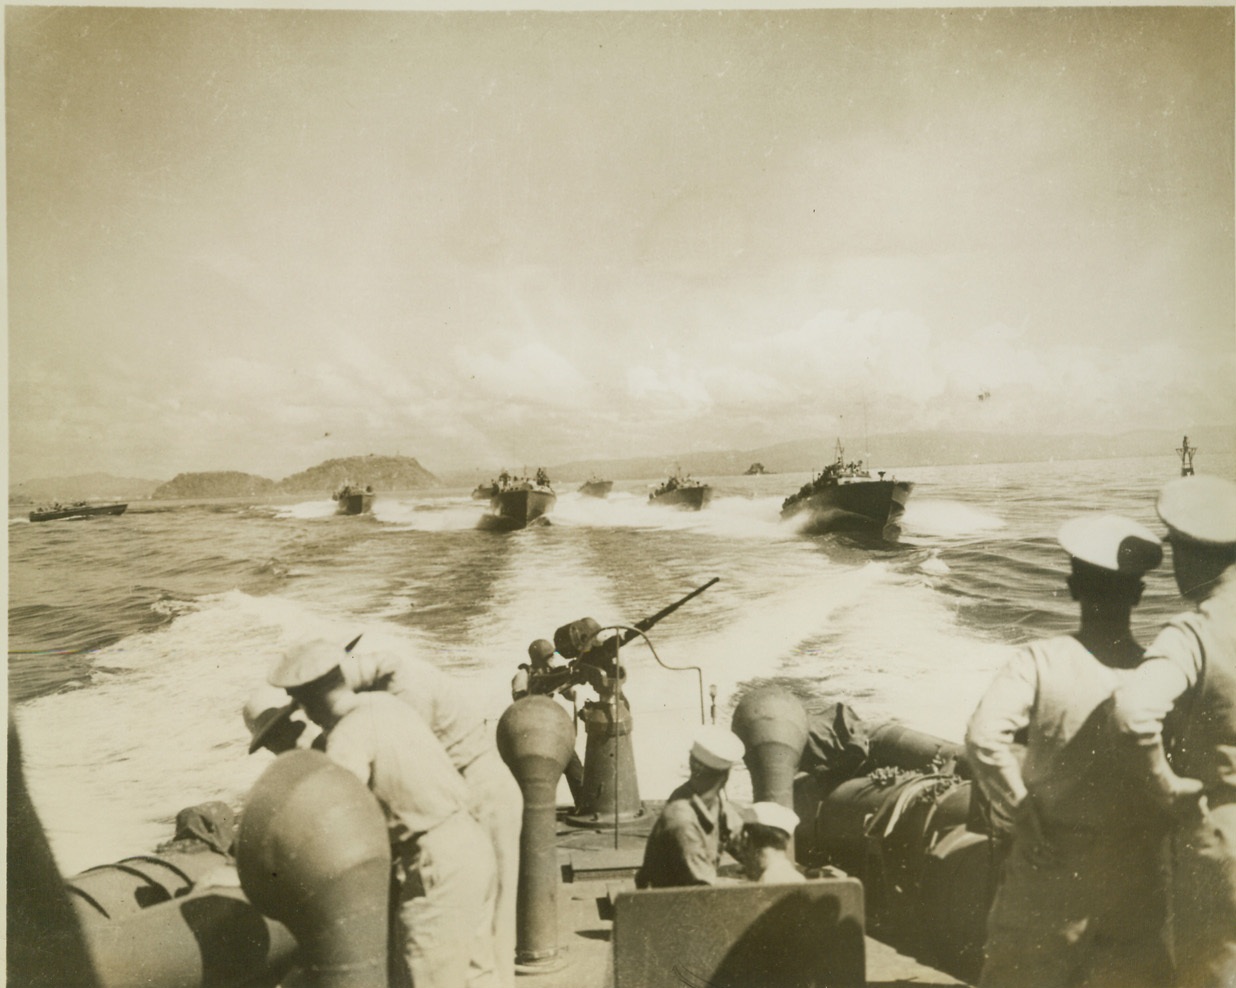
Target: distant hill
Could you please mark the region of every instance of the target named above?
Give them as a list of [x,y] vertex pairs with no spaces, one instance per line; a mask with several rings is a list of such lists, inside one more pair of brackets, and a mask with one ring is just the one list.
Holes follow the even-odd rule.
[[234,471],[181,473],[171,481],[156,488],[152,495],[154,499],[246,497],[273,493],[276,487],[274,481],[255,475]]
[[378,492],[397,490],[409,490],[440,485],[438,478],[419,464],[415,458],[400,456],[386,456],[371,455],[328,460],[317,466],[283,479],[276,486],[281,493],[308,493],[334,490],[345,482],[371,486]]
[[11,503],[45,503],[55,501],[65,502],[81,500],[90,501],[119,501],[147,499],[162,482],[157,480],[118,477],[102,473],[93,473],[67,477],[34,479],[10,485],[9,498]]

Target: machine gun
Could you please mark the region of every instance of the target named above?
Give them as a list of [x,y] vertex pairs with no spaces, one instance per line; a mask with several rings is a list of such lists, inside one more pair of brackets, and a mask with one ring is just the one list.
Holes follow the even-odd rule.
[[550,695],[576,685],[591,685],[601,694],[609,692],[620,677],[617,661],[619,647],[628,643],[719,581],[719,577],[715,577],[661,610],[635,623],[632,628],[612,637],[598,641],[595,636],[603,629],[595,619],[583,618],[558,628],[553,636],[556,651],[569,661],[566,667],[538,672],[529,676],[529,693]]

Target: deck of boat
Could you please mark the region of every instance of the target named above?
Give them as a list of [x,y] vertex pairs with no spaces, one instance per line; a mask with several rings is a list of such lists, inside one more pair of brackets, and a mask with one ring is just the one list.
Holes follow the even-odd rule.
[[[589,829],[573,826],[559,810],[557,836],[558,862],[562,878],[558,891],[558,957],[551,963],[532,970],[520,970],[519,984],[537,988],[649,988],[647,967],[636,973],[614,968],[614,938],[613,903],[618,895],[635,890],[634,873],[642,861],[648,831],[660,811],[660,804],[645,803],[647,811],[639,821],[621,826],[616,842],[613,829]],[[912,985],[935,985],[944,988],[966,988],[966,982],[925,965],[882,942],[863,935],[867,988],[908,988]],[[672,959],[666,958],[664,984],[694,985],[698,979],[678,968]],[[721,925],[725,917],[707,914],[699,925],[684,917],[686,928],[695,933]],[[721,875],[735,877],[734,887],[743,885],[754,891],[757,887],[738,878],[738,865],[726,856],[722,861]],[[699,984],[724,984],[703,979]],[[800,889],[804,886],[782,886],[786,889]]]

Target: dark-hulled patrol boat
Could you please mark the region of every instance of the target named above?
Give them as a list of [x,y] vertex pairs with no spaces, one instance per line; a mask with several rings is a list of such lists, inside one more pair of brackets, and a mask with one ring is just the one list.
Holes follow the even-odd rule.
[[38,522],[54,520],[98,516],[115,516],[123,514],[127,509],[127,503],[93,504],[82,501],[77,501],[69,504],[61,504],[57,502],[47,506],[40,506],[30,512],[28,517],[31,522]]
[[[524,794],[517,918],[517,970],[547,988],[648,988],[785,986],[967,985],[974,980],[996,857],[971,802],[971,784],[961,747],[890,722],[864,726],[844,704],[825,705],[812,715],[793,694],[776,686],[753,689],[738,702],[729,726],[744,741],[754,798],[793,806],[801,821],[792,846],[808,881],[785,886],[729,880],[736,868],[724,858],[720,885],[636,890],[633,878],[661,803],[640,799],[631,744],[634,717],[623,693],[622,645],[639,638],[666,667],[645,633],[653,619],[603,629],[588,618],[559,628],[553,640],[569,663],[568,680],[594,686],[598,699],[585,704],[584,806],[557,807],[556,785],[576,743],[570,716],[547,695],[531,695],[510,705],[497,725],[497,744]],[[44,963],[47,985],[78,984],[92,988],[233,988],[294,983],[315,988],[387,988],[390,853],[385,820],[367,787],[319,752],[298,750],[279,755],[252,787],[245,803],[235,848],[240,888],[197,886],[213,858],[143,855],[60,882],[19,771],[10,780],[10,851],[23,866],[10,880],[9,963]],[[678,668],[700,674],[700,722],[705,721],[702,669]],[[10,755],[18,748],[10,723]]]
[[711,486],[682,473],[679,469],[649,493],[649,504],[677,507],[688,510],[700,510],[710,503],[712,495]]
[[481,518],[480,527],[501,530],[521,529],[538,522],[548,523],[548,516],[556,504],[557,496],[553,490],[547,472],[542,468],[538,468],[534,479],[512,477],[505,472],[500,476],[497,489],[490,499],[489,511]]
[[597,498],[606,498],[611,493],[613,486],[613,481],[592,476],[579,487],[579,493],[585,496]]
[[345,483],[332,494],[332,498],[336,503],[336,515],[356,515],[365,514],[371,511],[375,495],[372,486],[363,487],[350,483]]
[[844,449],[839,438],[836,443],[834,460],[809,482],[784,500],[781,511],[782,520],[798,520],[806,534],[822,534],[830,532],[872,532],[888,541],[895,541],[900,533],[900,522],[914,483],[885,477],[885,471],[879,471],[875,478],[861,461],[845,462]]

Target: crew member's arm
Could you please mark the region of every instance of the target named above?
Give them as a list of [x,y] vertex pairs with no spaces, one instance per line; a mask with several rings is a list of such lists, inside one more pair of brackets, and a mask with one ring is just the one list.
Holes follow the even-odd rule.
[[1167,761],[1162,735],[1164,719],[1200,679],[1203,659],[1202,645],[1187,619],[1174,621],[1163,629],[1147,651],[1145,659],[1115,692],[1112,702],[1112,717],[1116,730],[1133,743],[1138,763],[1146,771],[1153,797],[1168,809],[1173,809],[1183,801],[1188,802],[1200,792],[1201,784],[1198,780],[1183,778],[1175,773]]
[[366,650],[362,652],[355,651],[347,654],[340,662],[340,668],[349,687],[357,692],[380,690],[388,689],[398,668],[398,660],[391,656]]
[[1037,672],[1031,649],[1021,649],[997,675],[979,702],[969,721],[966,736],[966,748],[975,777],[999,819],[1006,828],[1027,793],[1019,761],[1014,751],[1015,735],[1028,726],[1037,691]]
[[717,863],[706,842],[698,822],[694,817],[694,811],[684,805],[681,812],[667,821],[665,836],[671,841],[677,851],[673,858],[672,876],[663,884],[675,886],[711,885],[717,882]]
[[511,683],[512,700],[517,700],[521,699],[529,694],[529,673],[527,664],[521,664]]

